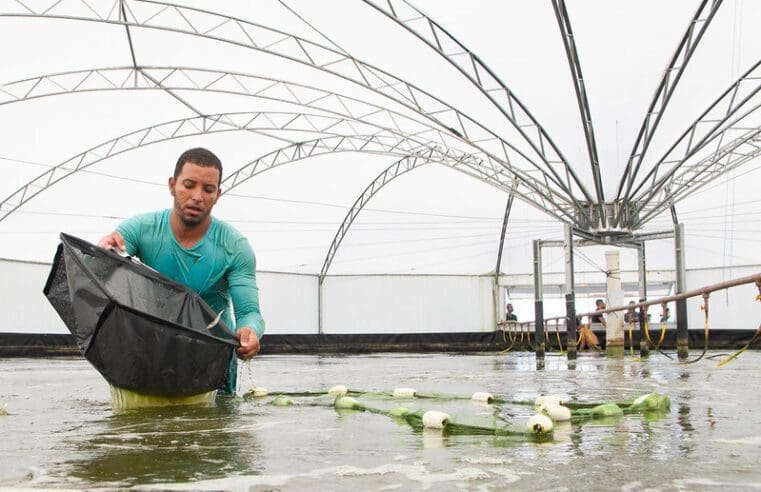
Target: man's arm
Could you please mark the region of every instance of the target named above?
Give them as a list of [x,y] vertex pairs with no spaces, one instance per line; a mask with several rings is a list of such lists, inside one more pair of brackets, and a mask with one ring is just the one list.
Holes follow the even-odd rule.
[[145,219],[145,215],[139,215],[128,219],[119,224],[116,230],[110,234],[104,237],[98,242],[98,246],[107,249],[116,248],[131,255],[136,255],[138,252],[138,247],[142,232],[142,224]]
[[259,340],[264,332],[265,324],[260,312],[258,290],[256,282],[256,262],[254,254],[247,240],[242,237],[237,240],[236,248],[237,252],[228,275],[228,283],[234,309],[237,328],[236,333],[241,345],[237,350],[238,356],[243,359],[251,358],[257,354],[260,347]]

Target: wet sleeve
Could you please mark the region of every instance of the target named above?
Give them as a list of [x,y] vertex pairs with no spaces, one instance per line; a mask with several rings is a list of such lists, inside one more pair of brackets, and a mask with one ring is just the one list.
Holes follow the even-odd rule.
[[140,250],[139,246],[143,231],[144,216],[140,215],[129,218],[117,226],[116,231],[120,233],[124,240],[126,252],[130,255],[135,255],[139,256]]
[[236,327],[248,327],[255,331],[260,339],[265,331],[265,323],[260,311],[258,289],[256,281],[256,261],[253,251],[246,238],[239,238],[236,242],[236,252],[228,276],[228,282],[235,315]]

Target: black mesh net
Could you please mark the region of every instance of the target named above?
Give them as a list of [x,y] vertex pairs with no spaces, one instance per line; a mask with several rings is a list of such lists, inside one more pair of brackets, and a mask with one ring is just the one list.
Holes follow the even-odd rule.
[[225,379],[232,353],[238,342],[232,332],[197,294],[144,265],[63,233],[44,292],[74,337],[82,353],[108,381],[118,387],[149,394],[183,396],[201,393],[220,387]]

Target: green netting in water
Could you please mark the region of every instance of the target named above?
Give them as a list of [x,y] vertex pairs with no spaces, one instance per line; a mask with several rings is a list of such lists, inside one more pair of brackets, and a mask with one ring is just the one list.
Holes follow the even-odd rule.
[[[620,402],[586,403],[562,402],[560,397],[551,395],[539,397],[533,401],[513,400],[480,392],[468,396],[439,393],[421,393],[409,388],[378,392],[351,390],[343,386],[338,386],[322,392],[278,392],[269,403],[275,406],[289,406],[294,405],[332,407],[340,411],[355,411],[383,415],[400,422],[405,422],[415,429],[439,429],[444,435],[472,435],[517,436],[534,441],[551,441],[554,423],[560,421],[582,422],[592,420],[603,423],[614,422],[628,414],[642,414],[649,415],[667,412],[670,407],[670,398],[657,392],[636,396]],[[539,412],[522,425],[509,422],[499,416],[501,402],[519,405],[531,405]],[[419,407],[421,403],[432,403],[435,399],[437,404],[461,400],[471,400],[485,406],[478,412],[451,412]],[[251,398],[268,396],[269,392],[258,387],[245,396]],[[486,413],[484,409],[492,409]]]

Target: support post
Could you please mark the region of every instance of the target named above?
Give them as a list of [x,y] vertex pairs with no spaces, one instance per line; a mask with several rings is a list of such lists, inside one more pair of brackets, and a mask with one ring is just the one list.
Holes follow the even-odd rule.
[[[644,358],[649,355],[649,348],[646,334],[645,329],[646,317],[644,308],[640,308],[639,311],[638,316],[640,327],[640,356]],[[646,297],[642,297],[638,300],[641,303],[646,301]]]
[[323,278],[318,278],[318,334],[321,335],[323,334],[323,283]]
[[[612,358],[623,358],[625,353],[624,346],[625,341],[624,336],[624,328],[623,313],[619,311],[608,313],[606,321],[606,333],[605,352],[607,357]],[[621,284],[621,278],[619,252],[616,250],[606,252],[607,288],[607,294],[608,304],[612,306],[622,306],[624,303],[624,296]]]
[[503,317],[505,310],[505,305],[501,290],[499,287],[499,277],[501,269],[501,265],[506,231],[514,198],[514,194],[510,191],[505,209],[497,257],[496,262],[494,280],[494,286],[495,316],[495,330],[499,328],[499,324]]
[[576,343],[577,335],[576,314],[575,305],[575,293],[568,293],[565,295],[566,305],[566,314],[567,318],[566,331],[567,356],[569,360],[575,360],[577,357]]
[[[647,298],[647,279],[646,258],[645,241],[641,241],[637,249],[638,251],[638,264],[639,302],[644,302]],[[649,354],[649,348],[645,331],[645,319],[644,310],[640,308],[638,317],[640,338],[640,357],[647,357]]]
[[[676,301],[677,329],[677,351],[679,360],[688,358],[689,349],[686,299]],[[686,288],[685,261],[684,248],[684,225],[680,223],[675,225],[676,274],[676,293],[683,293]]]
[[[570,224],[565,224],[564,234],[565,274],[565,287],[566,305],[567,321],[566,325],[567,353],[568,360],[576,359],[577,354],[575,340],[576,342],[575,297],[575,291],[573,239],[573,228]],[[569,308],[569,298],[571,303]]]
[[534,288],[535,310],[535,335],[536,355],[537,359],[544,358],[545,354],[545,341],[544,326],[543,303],[542,260],[541,259],[542,253],[540,240],[533,240],[534,269]]

